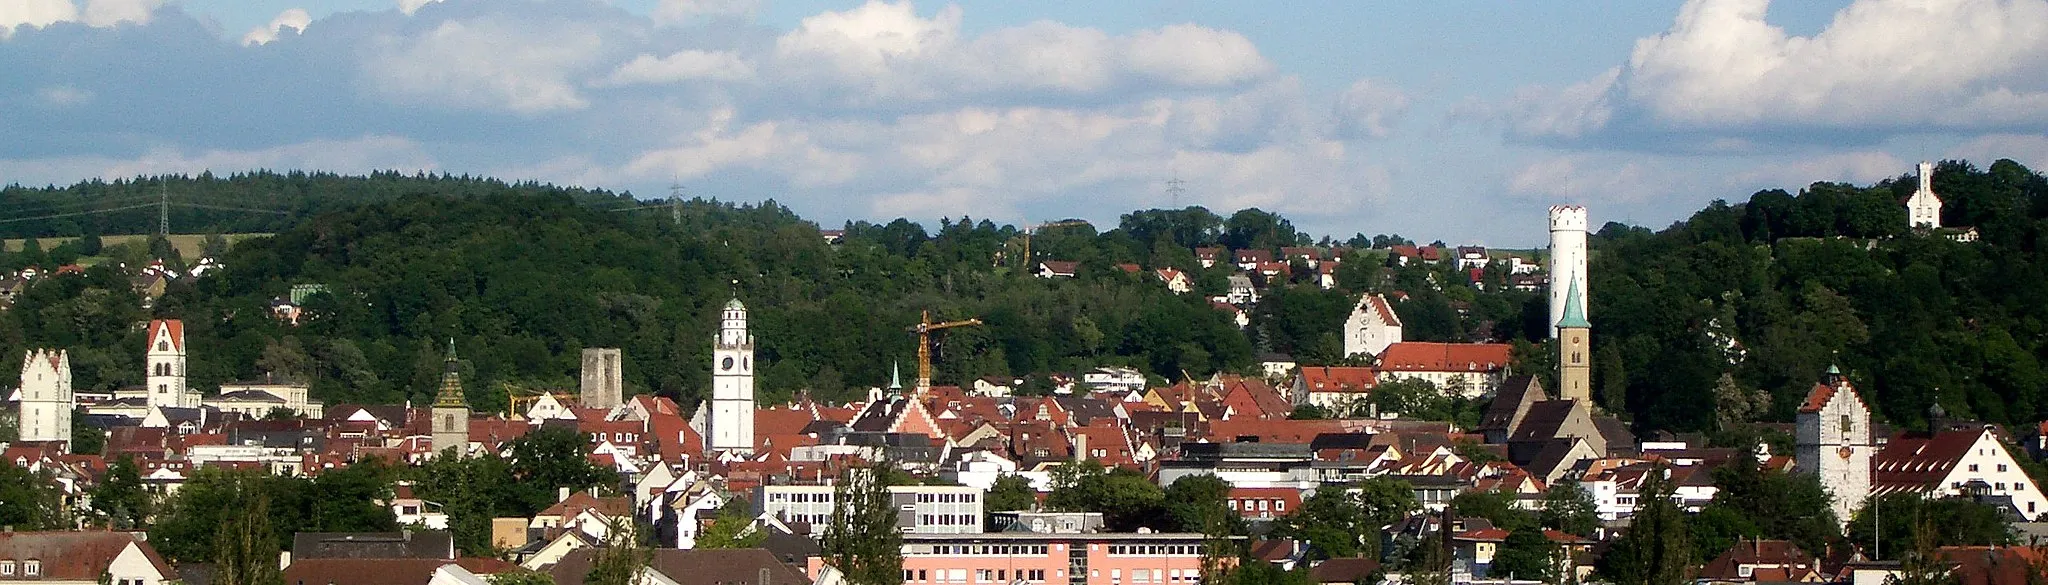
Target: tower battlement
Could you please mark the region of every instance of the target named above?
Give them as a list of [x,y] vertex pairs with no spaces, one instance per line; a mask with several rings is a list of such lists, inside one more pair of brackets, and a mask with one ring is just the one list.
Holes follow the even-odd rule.
[[1557,205],[1549,207],[1549,230],[1554,231],[1586,231],[1589,227],[1587,210],[1584,206],[1562,205]]

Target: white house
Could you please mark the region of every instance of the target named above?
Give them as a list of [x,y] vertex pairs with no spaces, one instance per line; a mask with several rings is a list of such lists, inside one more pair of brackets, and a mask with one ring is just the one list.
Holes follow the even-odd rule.
[[0,533],[0,581],[9,582],[19,581],[79,585],[106,583],[126,585],[154,585],[170,582],[180,577],[139,533],[85,531],[65,532],[10,532]]
[[[968,486],[907,485],[889,487],[892,505],[907,513],[899,514],[898,527],[907,533],[928,534],[975,534],[984,531],[984,490]],[[754,488],[752,502],[755,512],[790,522],[802,522],[811,525],[812,536],[821,535],[828,525],[835,506],[835,485],[769,485]]]
[[1083,374],[1083,384],[1094,391],[1118,392],[1143,391],[1148,383],[1143,373],[1134,368],[1115,366],[1097,367]]
[[1176,294],[1185,294],[1193,291],[1193,281],[1186,273],[1174,268],[1168,267],[1158,269],[1154,272],[1162,282],[1164,282],[1168,290]]
[[1980,429],[1939,432],[1929,437],[1904,436],[1893,439],[1873,457],[1871,484],[1874,497],[1894,493],[1917,493],[1932,497],[1956,496],[1973,497],[1982,502],[2010,506],[2010,510],[2030,522],[2048,515],[2048,503],[2036,484],[2022,471],[2008,446],[1988,426]]

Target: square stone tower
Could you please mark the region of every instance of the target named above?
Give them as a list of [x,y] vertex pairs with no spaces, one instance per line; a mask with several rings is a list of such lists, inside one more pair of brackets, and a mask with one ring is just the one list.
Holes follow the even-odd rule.
[[1822,484],[1834,496],[1833,509],[1839,522],[1846,522],[1869,496],[1872,484],[1872,458],[1875,451],[1870,424],[1870,410],[1838,368],[1831,367],[1821,383],[1815,386],[1800,407],[1797,415],[1795,467],[1798,472],[1817,474]]
[[75,406],[72,386],[71,369],[66,351],[36,349],[27,352],[21,372],[19,412],[19,438],[23,441],[54,441],[67,442],[71,440],[72,417]]
[[622,351],[618,348],[584,348],[582,352],[580,394],[581,405],[586,408],[612,409],[622,403]]

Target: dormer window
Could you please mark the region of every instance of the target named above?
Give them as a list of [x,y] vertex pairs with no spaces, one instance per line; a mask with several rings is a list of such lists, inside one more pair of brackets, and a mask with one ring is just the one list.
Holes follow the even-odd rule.
[[15,573],[15,562],[10,560],[6,561],[0,561],[0,576],[13,576]]
[[40,575],[40,560],[29,560],[24,563],[23,570],[24,577],[36,577]]

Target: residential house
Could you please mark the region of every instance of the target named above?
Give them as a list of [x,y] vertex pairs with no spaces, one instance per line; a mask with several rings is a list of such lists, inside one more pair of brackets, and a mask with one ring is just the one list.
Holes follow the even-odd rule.
[[105,583],[117,585],[158,585],[175,581],[179,576],[141,533],[87,531],[65,532],[8,532],[0,532],[0,582],[23,581],[85,585]]
[[1310,246],[1306,247],[1281,247],[1281,257],[1279,261],[1285,263],[1301,262],[1311,269],[1317,268],[1325,261],[1326,253],[1323,249],[1317,247]]
[[1247,249],[1234,250],[1233,257],[1233,262],[1240,270],[1248,272],[1257,270],[1261,264],[1274,261],[1270,250]]
[[1146,388],[1147,380],[1144,374],[1135,368],[1119,366],[1105,366],[1095,368],[1083,374],[1083,384],[1093,391],[1124,393],[1132,391],[1142,391]]
[[1348,413],[1353,411],[1368,398],[1371,391],[1379,383],[1379,373],[1370,367],[1354,366],[1304,366],[1297,371],[1291,395],[1297,405],[1312,405],[1334,412]]
[[1805,552],[1789,541],[1743,539],[1701,568],[1698,578],[1709,583],[1760,583],[1813,582],[1818,580],[1819,559]]
[[1944,431],[1930,435],[1906,435],[1892,438],[1873,458],[1872,496],[1896,493],[1915,493],[1930,497],[1963,496],[2002,508],[2024,520],[2033,521],[2048,513],[2048,503],[2037,485],[2021,470],[2010,449],[1994,432],[1995,427],[1986,426],[1977,429]]
[[1168,290],[1176,294],[1185,294],[1194,291],[1194,283],[1187,273],[1171,267],[1156,269],[1155,274],[1166,286]]
[[1510,359],[1511,346],[1506,344],[1468,343],[1398,342],[1388,346],[1380,356],[1378,370],[1383,382],[1400,378],[1410,378],[1428,381],[1440,388],[1470,398],[1479,398],[1493,393],[1505,377]]
[[1480,246],[1460,246],[1456,248],[1457,258],[1457,267],[1460,271],[1483,270],[1490,262],[1487,248]]
[[1194,249],[1195,255],[1199,264],[1205,269],[1213,268],[1220,261],[1227,249],[1219,247],[1199,247]]
[[1048,260],[1039,263],[1035,272],[1036,276],[1040,278],[1073,278],[1077,276],[1080,263],[1071,261],[1054,261]]

